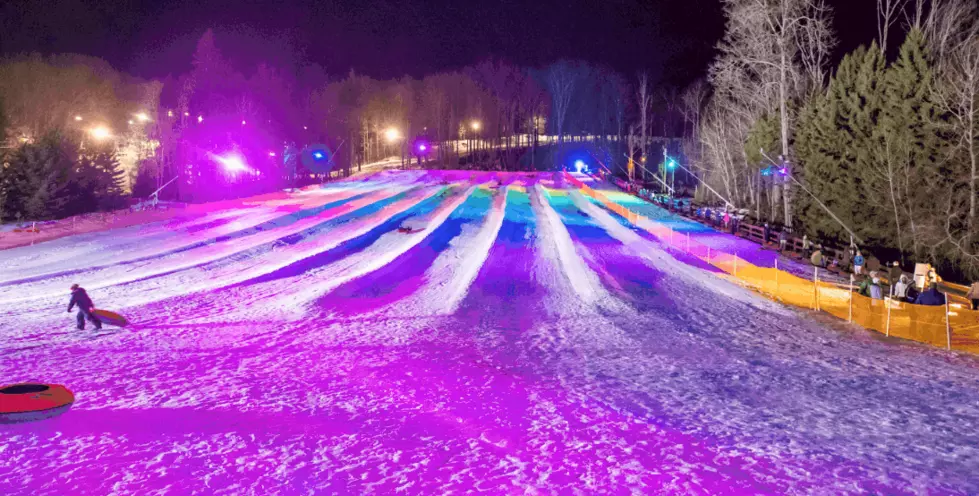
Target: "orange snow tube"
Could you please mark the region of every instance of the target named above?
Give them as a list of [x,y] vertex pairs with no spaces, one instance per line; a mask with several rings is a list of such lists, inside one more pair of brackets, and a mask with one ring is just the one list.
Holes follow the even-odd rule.
[[69,409],[74,401],[74,394],[64,386],[53,384],[22,383],[0,387],[0,423],[15,423],[35,421],[54,417],[63,413]]

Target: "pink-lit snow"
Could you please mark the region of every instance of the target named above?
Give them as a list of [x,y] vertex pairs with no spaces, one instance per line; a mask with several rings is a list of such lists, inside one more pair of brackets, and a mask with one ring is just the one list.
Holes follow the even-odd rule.
[[[413,172],[382,173],[299,192],[219,205],[206,215],[78,235],[0,252],[0,383],[32,381],[66,384],[78,397],[72,409],[58,418],[28,424],[0,425],[0,495],[181,494],[979,494],[979,366],[973,357],[893,340],[769,301],[674,253],[551,175]],[[124,313],[134,323],[130,328],[76,331],[66,310],[71,283],[83,285],[98,306]],[[677,225],[723,248],[739,242],[689,223]]]

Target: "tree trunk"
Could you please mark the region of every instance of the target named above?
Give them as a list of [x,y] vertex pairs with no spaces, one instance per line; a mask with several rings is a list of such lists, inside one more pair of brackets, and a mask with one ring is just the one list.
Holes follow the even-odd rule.
[[973,225],[976,214],[976,197],[977,193],[976,189],[977,173],[977,153],[975,147],[975,143],[974,134],[976,129],[975,124],[975,99],[969,99],[968,123],[969,123],[967,136],[968,142],[968,149],[970,157],[971,172],[970,181],[970,199],[969,222],[970,227]]
[[780,83],[779,87],[780,99],[780,113],[781,143],[783,160],[781,166],[785,168],[786,177],[783,181],[784,221],[784,225],[791,228],[793,219],[791,202],[792,198],[791,173],[792,175],[789,148],[789,119],[787,106],[788,64],[786,49],[785,45],[786,41],[784,39],[780,43],[781,60],[780,69]]

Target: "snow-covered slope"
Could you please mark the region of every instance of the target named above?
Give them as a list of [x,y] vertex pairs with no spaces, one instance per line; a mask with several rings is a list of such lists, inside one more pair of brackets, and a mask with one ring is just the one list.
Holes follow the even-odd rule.
[[[0,426],[0,494],[448,494],[979,494],[979,368],[974,358],[895,341],[772,303],[701,268],[677,260],[658,243],[549,175],[391,171],[215,212],[201,218],[92,233],[0,252],[0,383],[39,381],[66,384],[78,397],[73,409],[58,418],[30,424]],[[120,311],[134,322],[130,328],[76,331],[66,308],[70,283],[86,286],[98,306]]]

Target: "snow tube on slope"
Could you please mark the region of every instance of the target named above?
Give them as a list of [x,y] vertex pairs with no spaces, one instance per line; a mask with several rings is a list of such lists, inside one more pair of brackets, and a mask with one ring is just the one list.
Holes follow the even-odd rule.
[[120,314],[106,310],[99,309],[95,309],[92,313],[96,315],[104,323],[119,327],[126,327],[129,323],[128,319]]
[[69,409],[74,401],[74,394],[63,385],[31,383],[22,383],[0,387],[0,423],[16,423],[40,420],[54,417],[63,413]]

